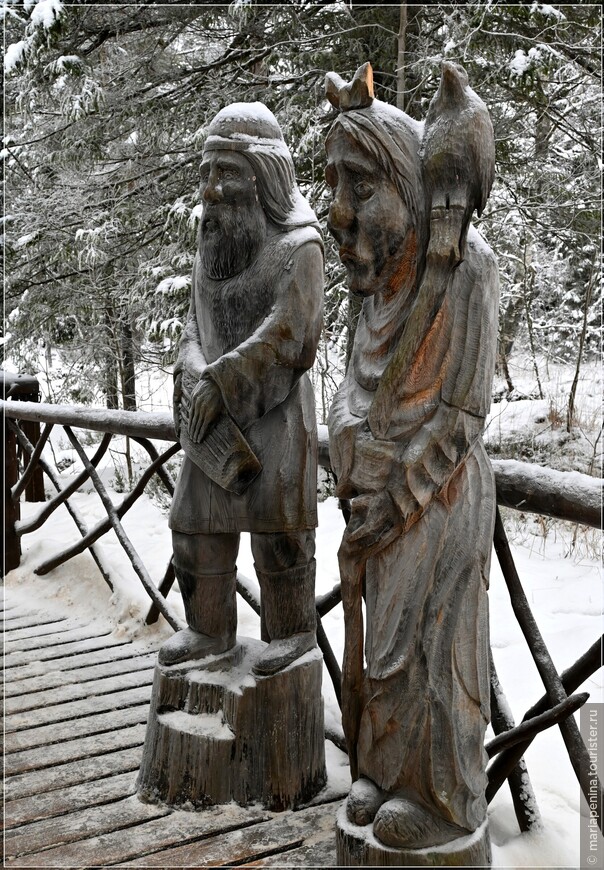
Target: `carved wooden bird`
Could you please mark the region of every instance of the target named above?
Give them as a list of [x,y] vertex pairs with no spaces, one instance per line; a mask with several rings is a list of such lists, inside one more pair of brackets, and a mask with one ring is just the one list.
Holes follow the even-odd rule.
[[469,221],[475,209],[481,214],[489,195],[493,183],[495,170],[495,151],[493,127],[485,104],[469,86],[465,68],[446,60],[443,64],[440,85],[430,104],[425,124],[421,150],[431,202],[432,220],[443,210],[453,212],[448,216],[451,232],[456,225],[460,235],[453,242],[458,254],[462,252]]

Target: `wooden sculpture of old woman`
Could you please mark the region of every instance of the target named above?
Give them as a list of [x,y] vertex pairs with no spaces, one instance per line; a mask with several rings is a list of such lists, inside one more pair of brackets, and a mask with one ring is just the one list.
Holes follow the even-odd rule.
[[[337,241],[351,291],[364,299],[349,367],[332,407],[329,421],[331,461],[338,480],[337,495],[351,500],[352,513],[339,553],[346,624],[346,644],[343,677],[343,720],[354,780],[346,808],[348,827],[371,825],[376,842],[405,852],[443,845],[445,851],[486,825],[484,733],[489,719],[488,630],[487,590],[495,507],[494,477],[481,436],[490,401],[497,338],[498,278],[493,252],[470,223],[471,213],[484,207],[494,176],[493,130],[485,106],[468,85],[464,69],[444,63],[441,83],[423,124],[373,97],[371,66],[366,63],[348,85],[333,72],[327,75],[327,97],[341,111],[328,135],[326,180],[334,193],[327,225]],[[487,834],[469,862],[489,862]],[[366,601],[366,630],[360,608],[363,593]],[[351,857],[339,846],[340,863]]]

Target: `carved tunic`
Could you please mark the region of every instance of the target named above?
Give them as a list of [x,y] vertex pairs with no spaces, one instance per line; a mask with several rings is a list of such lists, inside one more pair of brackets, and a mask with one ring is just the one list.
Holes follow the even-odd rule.
[[[319,233],[309,226],[270,236],[256,260],[237,276],[219,281],[207,277],[197,254],[193,270],[191,306],[176,368],[188,374],[193,383],[203,376],[212,380],[219,389],[227,411],[244,434],[264,469],[240,497],[216,485],[185,456],[170,513],[169,528],[183,533],[276,532],[316,527],[316,423],[312,385],[305,371],[311,367],[320,335],[322,316],[323,257]],[[217,305],[233,312],[230,322],[218,327]]]
[[382,297],[370,297],[364,302],[348,372],[331,409],[329,422],[331,462],[338,477],[338,493],[342,498],[388,490],[407,522],[400,538],[368,560],[366,570],[366,662],[358,750],[359,772],[392,794],[398,791],[414,795],[440,816],[473,831],[486,816],[483,740],[489,716],[487,587],[495,506],[494,477],[480,437],[490,402],[497,333],[498,297],[497,269],[492,252],[474,229],[469,230],[466,260],[452,274],[442,305],[409,370],[390,382],[386,396],[378,391],[401,337],[413,300],[400,293],[386,303]]

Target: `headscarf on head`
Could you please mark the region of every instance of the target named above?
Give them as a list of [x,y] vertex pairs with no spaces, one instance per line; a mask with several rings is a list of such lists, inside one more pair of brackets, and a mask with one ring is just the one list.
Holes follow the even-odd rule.
[[222,109],[211,122],[203,151],[228,150],[243,153],[250,163],[256,175],[258,194],[267,217],[283,231],[310,225],[320,229],[315,214],[297,186],[292,158],[281,132],[278,122],[272,112],[262,102],[234,103]]

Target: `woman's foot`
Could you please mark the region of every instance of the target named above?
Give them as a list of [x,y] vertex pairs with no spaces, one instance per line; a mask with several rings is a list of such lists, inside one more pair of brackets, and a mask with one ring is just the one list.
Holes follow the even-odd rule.
[[348,819],[355,824],[361,826],[367,825],[373,821],[378,810],[386,798],[385,794],[374,782],[369,779],[361,777],[353,783],[348,797],[346,806]]
[[373,830],[376,837],[387,846],[402,849],[418,849],[433,846],[438,846],[469,834],[469,831],[435,816],[415,802],[402,798],[393,798],[383,803],[375,815]]

